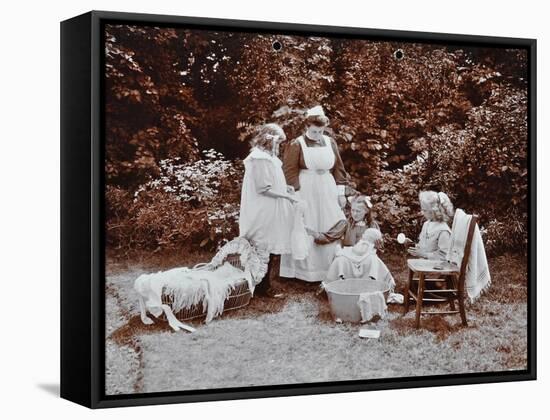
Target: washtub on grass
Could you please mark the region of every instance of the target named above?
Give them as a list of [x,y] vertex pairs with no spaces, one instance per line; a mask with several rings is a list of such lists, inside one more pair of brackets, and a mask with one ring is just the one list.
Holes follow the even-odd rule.
[[381,292],[386,302],[390,288],[388,284],[377,280],[358,278],[351,278],[344,280],[339,280],[325,284],[324,287],[328,297],[332,315],[336,321],[340,321],[357,323],[361,321],[362,317],[358,302],[361,294],[366,293]]

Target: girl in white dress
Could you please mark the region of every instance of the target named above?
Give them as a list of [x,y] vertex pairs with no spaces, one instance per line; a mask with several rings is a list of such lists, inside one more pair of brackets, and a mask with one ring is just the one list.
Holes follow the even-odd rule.
[[274,266],[279,264],[275,255],[287,254],[291,252],[291,245],[290,240],[294,215],[292,204],[297,201],[290,193],[294,190],[287,186],[282,167],[282,163],[277,156],[279,143],[285,140],[285,135],[282,129],[276,124],[266,124],[259,128],[257,134],[251,142],[252,148],[250,153],[244,160],[245,172],[242,186],[239,225],[240,236],[245,238],[253,245],[270,253],[270,260],[266,276],[256,288],[258,293],[270,296],[275,294],[271,289],[271,277],[273,276]]
[[338,239],[342,236],[346,225],[345,216],[341,207],[346,205],[345,190],[347,175],[345,171],[334,140],[323,134],[324,129],[329,122],[320,106],[316,106],[308,111],[306,123],[307,129],[306,134],[294,140],[285,153],[284,166],[287,183],[295,188],[297,196],[307,204],[307,208],[305,212],[305,224],[308,231],[319,234],[331,231],[340,226],[342,231],[331,240],[326,243],[321,243],[317,239],[311,248],[307,257],[302,260],[293,259],[291,255],[285,255],[281,256],[280,277],[295,278],[310,282],[320,282],[324,281],[331,262],[334,258]]
[[419,199],[422,213],[426,220],[422,227],[417,245],[408,249],[408,251],[412,256],[435,260],[445,260],[450,244],[451,230],[448,225],[453,220],[454,210],[452,203],[447,195],[443,192],[425,191],[419,192]]

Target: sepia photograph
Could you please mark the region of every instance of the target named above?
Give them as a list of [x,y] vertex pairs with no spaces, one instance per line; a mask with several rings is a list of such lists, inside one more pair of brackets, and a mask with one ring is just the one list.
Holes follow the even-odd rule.
[[389,39],[243,30],[228,31],[193,27],[113,22],[102,25],[104,161],[105,315],[105,396],[187,391],[521,371],[528,370],[529,206],[529,60],[527,48]]

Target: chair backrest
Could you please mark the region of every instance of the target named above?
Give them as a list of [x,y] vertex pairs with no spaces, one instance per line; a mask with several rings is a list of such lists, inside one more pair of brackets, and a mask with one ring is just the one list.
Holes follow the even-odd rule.
[[[466,240],[464,246],[463,255],[462,260],[460,266],[458,285],[460,291],[464,291],[464,284],[466,272],[468,265],[471,252],[471,248],[475,230],[476,224],[477,224],[478,216],[474,214],[475,215],[471,215],[470,221],[467,230]],[[454,228],[454,222],[453,225]]]

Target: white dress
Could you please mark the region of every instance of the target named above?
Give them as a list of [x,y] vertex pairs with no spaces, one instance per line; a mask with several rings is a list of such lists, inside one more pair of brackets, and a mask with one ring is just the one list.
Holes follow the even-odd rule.
[[294,214],[291,202],[287,199],[270,197],[262,193],[268,190],[286,195],[287,187],[281,160],[257,148],[253,148],[251,152],[244,161],[245,171],[241,193],[241,201],[239,221],[239,235],[247,239],[250,243],[259,248],[268,251],[273,254],[286,254],[291,252],[290,240]]
[[451,230],[445,222],[431,221],[426,221],[423,225],[419,237],[419,241],[417,247],[427,254],[429,259],[445,260],[449,249],[451,233]]
[[[345,216],[338,203],[338,189],[333,176],[330,171],[333,167],[336,159],[329,138],[323,135],[325,145],[318,147],[307,147],[303,137],[298,138],[303,153],[304,161],[308,169],[301,169],[299,175],[300,189],[297,193],[301,199],[307,203],[307,208],[305,212],[305,220],[307,227],[318,232],[326,232],[340,220],[345,220]],[[295,278],[311,282],[320,282],[325,280],[327,272],[335,254],[337,242],[323,245],[314,243],[307,257],[303,260],[298,261],[293,259],[291,255],[285,255],[281,256],[280,277]]]

